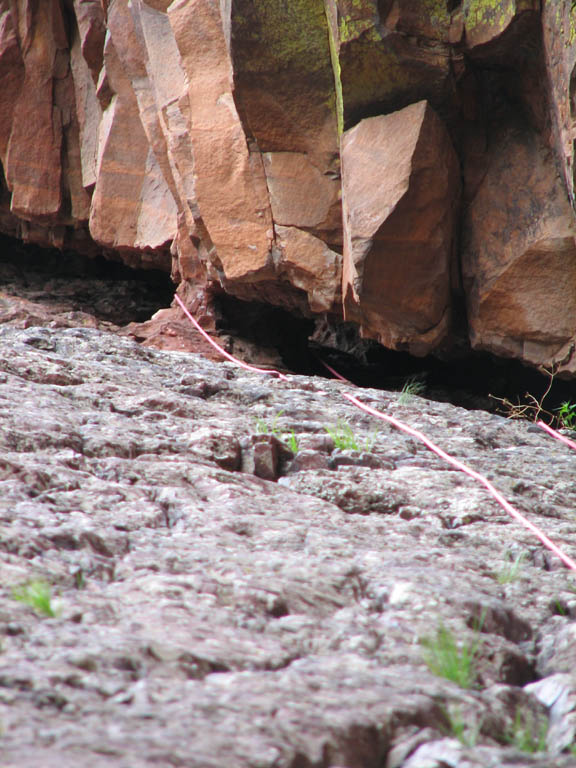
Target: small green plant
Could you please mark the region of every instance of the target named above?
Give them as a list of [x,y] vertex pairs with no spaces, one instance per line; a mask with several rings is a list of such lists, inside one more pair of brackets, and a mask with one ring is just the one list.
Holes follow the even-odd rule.
[[285,443],[293,454],[297,453],[299,449],[299,441],[292,429],[291,432],[284,435],[284,441]]
[[360,448],[353,431],[349,424],[346,423],[339,420],[337,424],[329,427],[325,425],[325,429],[332,439],[336,448],[340,450],[352,450],[359,451]]
[[408,403],[413,396],[421,395],[426,391],[426,386],[423,380],[417,376],[412,376],[407,379],[402,388],[398,401],[399,404],[404,405]]
[[77,590],[83,590],[86,586],[86,578],[83,570],[80,568],[74,572],[74,583]]
[[278,421],[285,411],[282,410],[277,412],[272,421],[270,425],[263,419],[259,418],[255,419],[256,429],[257,434],[271,434],[276,436],[280,435],[281,431],[278,425]]
[[287,446],[293,454],[297,454],[299,447],[299,441],[295,434],[293,429],[289,432],[283,432],[278,424],[280,417],[284,414],[284,410],[277,412],[270,424],[263,419],[259,418],[255,420],[257,434],[270,434],[282,440]]
[[521,553],[516,556],[516,558],[503,567],[496,575],[496,580],[499,584],[503,585],[515,582],[520,578],[521,570],[524,564],[526,558],[525,553]]
[[507,742],[520,751],[527,753],[533,753],[546,751],[547,745],[547,741],[548,723],[542,719],[538,724],[538,719],[531,713],[524,713],[520,710],[517,710],[513,724],[507,735]]
[[432,673],[456,683],[462,688],[468,689],[474,686],[476,679],[476,661],[479,648],[479,639],[470,645],[459,645],[451,632],[446,626],[440,625],[434,638],[426,637],[420,641],[424,649],[423,656],[425,662]]
[[482,721],[476,721],[472,724],[468,721],[464,719],[458,707],[454,707],[450,710],[445,710],[445,713],[449,728],[448,727],[447,735],[455,737],[463,746],[471,748],[476,746],[481,731]]
[[558,422],[564,428],[571,430],[576,430],[576,403],[572,403],[569,401],[564,401],[560,407],[556,409]]
[[329,426],[325,426],[325,429],[332,439],[336,448],[340,450],[349,450],[370,452],[374,447],[378,433],[377,428],[370,437],[366,439],[363,444],[358,441],[351,426],[345,422],[340,421],[335,425]]
[[550,606],[554,615],[562,616],[564,617],[569,616],[570,611],[567,605],[559,598],[554,598],[551,602]]
[[38,615],[54,618],[59,614],[52,603],[51,588],[48,583],[41,581],[32,581],[13,590],[13,598],[33,608]]

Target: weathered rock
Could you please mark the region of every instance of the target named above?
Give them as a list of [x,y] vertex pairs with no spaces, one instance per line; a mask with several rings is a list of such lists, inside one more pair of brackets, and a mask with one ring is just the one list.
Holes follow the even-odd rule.
[[0,86],[5,97],[0,101],[0,158],[3,168],[6,168],[6,155],[12,127],[14,109],[22,84],[24,76],[24,65],[20,50],[16,26],[10,10],[2,5],[0,9]]
[[[17,87],[17,94],[8,92],[8,99],[16,96],[10,134],[4,162],[6,180],[11,193],[11,212],[23,218],[56,216],[60,211],[62,199],[62,131],[65,118],[56,100],[67,85],[67,40],[59,2],[50,0],[29,10],[30,15],[25,21],[22,56],[23,80]],[[16,26],[13,15],[7,10],[3,13],[5,29]],[[8,52],[13,48],[13,36],[8,33]],[[17,66],[14,75],[18,78],[20,66]],[[29,119],[32,112],[34,120]]]
[[328,241],[341,245],[342,237],[341,232],[342,226],[340,200],[340,186],[339,177],[329,177],[310,161],[306,154],[294,152],[269,152],[264,155],[264,165],[270,197],[273,218],[276,225],[292,226],[316,233]]
[[[291,376],[285,383],[188,354],[152,350],[95,329],[20,329],[0,327],[0,591],[2,762],[9,768],[146,765],[152,761],[196,766],[387,765],[403,768],[426,765],[569,767],[575,761],[567,752],[573,729],[571,699],[530,684],[541,675],[557,675],[570,687],[571,619],[551,612],[552,596],[563,606],[571,600],[572,581],[556,559],[543,557],[539,542],[514,522],[468,477],[446,468],[420,444],[385,425],[376,436],[373,421],[341,397],[351,387],[332,381]],[[506,495],[570,553],[574,529],[574,454],[533,427],[416,398],[408,406],[399,404],[397,395],[365,388],[360,398],[378,409],[388,409],[491,478]],[[471,690],[429,673],[420,639],[434,640],[441,625],[474,653]],[[277,463],[276,471],[289,473],[272,483],[239,470],[239,444],[277,447],[292,432],[302,448],[302,465]],[[328,463],[334,445],[325,425],[348,423],[359,444],[369,443],[378,468]],[[34,579],[49,582],[61,613],[46,619],[13,597],[13,590]],[[520,752],[519,724],[538,731],[551,706],[550,752],[538,757]],[[269,433],[253,438],[255,422]]]
[[455,93],[455,83],[450,64],[451,14],[443,4],[435,3],[433,10],[426,1],[392,3],[379,0],[336,0],[325,3],[330,24],[333,54],[339,100],[340,122],[343,127],[349,128],[361,118],[375,114],[385,114],[422,100],[427,100],[437,109],[455,109],[450,105]]
[[214,247],[212,266],[226,280],[256,281],[272,276],[270,251],[273,240],[272,219],[261,155],[257,146],[250,146],[247,142],[233,97],[233,85],[230,55],[230,9],[212,0],[205,2],[181,0],[170,7],[169,17],[187,79],[190,124],[188,128],[193,146],[198,206]]
[[[144,112],[151,97],[146,88],[147,64],[141,30],[136,26],[127,2],[120,0],[109,7],[107,18],[108,35],[104,50],[104,76],[110,93],[100,127],[98,167],[90,217],[90,232],[99,243],[117,249],[159,249],[170,244],[175,234],[177,211],[175,202],[160,164],[159,145],[153,132],[155,125],[142,124],[140,109]],[[153,112],[147,110],[155,124],[158,119],[155,105]],[[133,83],[142,84],[137,93]],[[167,51],[162,51],[168,60]]]
[[277,264],[277,272],[279,279],[287,280],[291,285],[305,293],[307,305],[303,308],[316,313],[338,311],[341,301],[342,256],[333,250],[320,239],[296,227],[275,226],[276,246],[280,255]]
[[340,205],[339,150],[336,98],[326,15],[323,0],[297,1],[288,5],[282,0],[261,0],[252,4],[233,4],[231,22],[234,36],[233,61],[235,76],[235,97],[248,141],[255,141],[264,155],[264,167],[275,224],[303,228],[332,245],[342,245],[342,229]]
[[[370,338],[420,354],[461,354],[472,347],[557,368],[572,377],[576,372],[571,350],[574,330],[570,282],[574,225],[574,13],[570,0],[494,2],[439,3],[428,0],[255,0],[251,3],[210,0],[83,0],[24,3],[0,0],[0,231],[27,241],[90,253],[109,248],[129,265],[168,269],[191,310],[214,324],[214,297],[222,290],[238,298],[278,306],[302,318],[329,315],[331,324],[341,323],[344,314]],[[348,164],[347,175],[371,184],[372,214],[413,275],[391,274],[350,250],[342,308],[341,250],[343,246],[340,166],[341,132],[360,130],[364,120],[402,120],[399,131],[408,142],[417,105],[425,101],[438,117],[429,148],[433,181],[416,180],[417,157],[424,157],[426,140],[415,141],[409,189],[401,199],[390,189],[391,201],[374,196],[376,170]],[[462,221],[455,221],[463,246],[451,235],[458,173],[456,156],[463,170]],[[384,217],[382,205],[396,205],[393,213]],[[450,313],[460,319],[450,329]],[[349,228],[352,208],[343,216]]]
[[489,3],[484,0],[473,0],[463,8],[464,36],[466,46],[474,55],[506,57],[508,52],[515,55],[510,49],[515,45],[522,45],[522,36],[526,29],[526,25],[537,21],[540,4],[537,0],[515,0],[507,4]]
[[425,101],[390,115],[366,119],[345,134],[342,143],[345,244],[343,282],[345,317],[359,322],[364,336],[375,338],[388,347],[410,350],[416,354],[425,354],[439,345],[449,332],[452,258],[455,247],[455,219],[459,198],[459,175],[458,162],[444,125]]
[[576,37],[576,21],[574,17],[572,4],[566,0],[555,0],[544,5],[542,12],[543,39],[547,70],[551,89],[551,109],[554,129],[553,136],[557,156],[561,163],[565,183],[573,205],[575,198],[575,177],[576,167],[574,153],[576,114],[576,105],[574,101],[574,95],[576,76],[576,48],[574,44]]
[[573,288],[576,283],[576,228],[566,189],[559,176],[552,153],[531,130],[515,126],[502,129],[491,149],[481,182],[468,208],[463,264],[464,283],[467,288],[471,342],[474,347],[521,358],[534,364],[574,371],[576,366],[573,354],[576,329],[576,296]]

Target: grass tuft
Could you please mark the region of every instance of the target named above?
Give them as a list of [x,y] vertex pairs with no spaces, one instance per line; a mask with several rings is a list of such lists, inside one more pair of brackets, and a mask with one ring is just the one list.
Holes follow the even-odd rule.
[[293,454],[296,455],[299,449],[299,443],[298,439],[295,434],[292,428],[291,432],[284,435],[284,441],[285,443]]
[[548,723],[542,720],[538,722],[539,718],[530,713],[524,713],[520,710],[517,710],[513,724],[507,735],[507,742],[518,750],[525,753],[534,753],[547,751],[547,741]]
[[52,603],[51,588],[48,583],[41,581],[32,581],[14,589],[12,594],[14,599],[23,603],[33,608],[38,615],[54,618],[59,614]]
[[476,681],[476,662],[479,646],[478,641],[470,645],[462,645],[458,644],[451,631],[441,624],[436,631],[436,636],[432,638],[426,637],[421,640],[421,644],[424,648],[423,657],[430,671],[437,676],[450,680],[466,690],[473,687]]
[[259,418],[255,419],[255,423],[256,429],[257,434],[271,434],[277,436],[279,436],[281,432],[280,428],[278,425],[278,421],[283,414],[284,414],[284,410],[280,410],[274,417],[271,423],[269,424],[263,419]]
[[354,450],[359,451],[360,449],[353,431],[349,424],[346,423],[339,420],[337,425],[329,426],[325,426],[325,429],[332,439],[336,448],[340,450]]
[[259,418],[255,419],[255,425],[257,434],[268,434],[273,435],[282,441],[294,455],[299,451],[299,441],[293,429],[289,432],[283,432],[278,423],[280,417],[284,414],[284,410],[280,410],[275,415],[270,424],[264,420]]
[[445,710],[445,714],[448,722],[449,728],[447,735],[455,737],[463,746],[470,748],[476,746],[478,742],[482,725],[482,721],[476,721],[472,723],[466,720],[463,716],[459,708],[456,706],[449,710]]
[[370,452],[374,447],[378,433],[378,428],[362,445],[357,439],[351,426],[345,422],[340,421],[335,425],[323,427],[332,439],[335,447],[340,450],[349,450]]
[[560,426],[569,430],[576,430],[576,404],[569,401],[564,401],[560,407],[556,409],[558,422],[559,422]]
[[516,558],[503,567],[496,575],[496,580],[499,584],[503,585],[515,582],[520,578],[522,568],[526,559],[525,553],[521,553],[516,556]]
[[398,401],[399,405],[404,405],[408,403],[413,396],[421,395],[426,391],[426,386],[423,380],[417,376],[412,376],[406,380],[402,388]]

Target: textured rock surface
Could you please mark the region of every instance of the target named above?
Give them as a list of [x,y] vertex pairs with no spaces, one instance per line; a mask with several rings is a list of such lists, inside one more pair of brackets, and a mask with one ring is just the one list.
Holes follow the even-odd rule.
[[[2,763],[6,768],[175,765],[205,766],[387,766],[401,768],[576,765],[569,751],[575,737],[574,578],[470,479],[444,465],[422,445],[355,409],[341,396],[346,391],[426,432],[440,446],[492,478],[507,497],[573,555],[576,455],[533,426],[414,398],[404,405],[395,394],[291,375],[286,383],[189,354],[151,350],[95,328],[0,327],[0,708]],[[471,689],[463,688],[428,671],[422,638],[434,638],[443,625],[460,645],[475,649]],[[45,618],[14,598],[14,589],[37,579],[51,584],[56,618]],[[359,450],[336,445],[326,428],[337,435],[346,423]]]
[[343,279],[345,317],[359,322],[363,335],[375,338],[388,347],[409,350],[418,354],[427,354],[445,338],[450,322],[449,310],[455,241],[456,208],[459,200],[460,174],[458,160],[443,124],[426,102],[420,102],[393,114],[364,120],[344,134],[342,141],[343,213],[345,241]]
[[551,153],[543,149],[535,137],[518,131],[515,136],[507,135],[493,151],[491,160],[471,206],[463,273],[469,289],[469,312],[472,346],[520,358],[539,366],[555,359],[566,369],[574,372],[576,361],[573,356],[576,327],[576,228],[572,219],[572,212]]
[[[33,242],[89,252],[109,248],[129,264],[168,268],[192,311],[211,325],[212,297],[222,290],[244,300],[265,302],[304,317],[356,322],[367,337],[417,353],[460,354],[471,347],[574,373],[574,173],[576,10],[570,0],[457,1],[407,0],[173,0],[0,0],[0,231]],[[400,131],[410,136],[414,111],[424,101],[435,115],[434,163],[427,167],[437,186],[415,172],[424,147],[414,152],[408,193],[400,199],[390,188],[388,157],[376,156],[368,172],[360,161],[347,168],[345,184],[362,179],[353,207],[375,216],[371,256],[350,251],[342,274],[341,150],[368,119],[393,120],[403,114]],[[414,276],[390,275],[381,262],[391,263],[393,249]],[[461,200],[457,189],[458,161],[463,182]],[[426,190],[439,195],[431,206]],[[396,203],[393,215],[383,208]]]

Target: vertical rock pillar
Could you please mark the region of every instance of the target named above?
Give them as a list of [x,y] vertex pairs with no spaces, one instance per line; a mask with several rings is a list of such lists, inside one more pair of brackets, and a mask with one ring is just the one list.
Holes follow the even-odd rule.
[[417,355],[425,355],[439,346],[449,331],[450,317],[451,262],[454,250],[454,223],[460,194],[459,163],[444,125],[426,101],[422,101],[391,114],[365,119],[344,134],[342,140],[344,242],[344,263],[343,286],[345,318],[359,323],[363,336],[375,339],[389,348],[407,350]]

